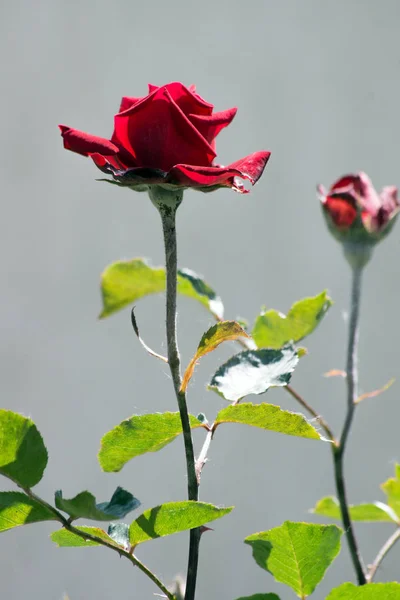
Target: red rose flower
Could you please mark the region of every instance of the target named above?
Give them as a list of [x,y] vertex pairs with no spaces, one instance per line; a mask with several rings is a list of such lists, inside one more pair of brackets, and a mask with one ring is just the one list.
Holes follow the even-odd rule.
[[159,87],[150,85],[148,95],[142,98],[122,97],[120,110],[114,119],[114,132],[110,140],[85,133],[60,124],[65,148],[91,158],[99,169],[113,177],[112,182],[141,191],[149,190],[149,186],[166,184],[167,188],[191,188],[210,191],[219,187],[229,187],[241,193],[247,193],[241,180],[245,179],[254,185],[261,176],[270,155],[267,151],[256,152],[225,167],[213,163],[216,157],[215,138],[222,129],[230,124],[236,113],[236,107],[213,114],[213,105],[207,102],[197,94],[194,85],[189,88],[178,82]]
[[384,187],[380,194],[376,192],[368,176],[362,172],[355,175],[347,175],[341,178],[333,184],[328,192],[321,186],[317,186],[324,213],[330,230],[339,241],[346,242],[368,244],[374,244],[385,236],[390,230],[399,211],[399,203],[397,197],[397,188],[393,186]]

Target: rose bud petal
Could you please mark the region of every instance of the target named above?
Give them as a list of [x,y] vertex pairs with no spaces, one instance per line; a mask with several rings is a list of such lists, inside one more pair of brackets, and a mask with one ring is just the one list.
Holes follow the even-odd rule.
[[361,172],[357,174],[343,176],[332,185],[327,192],[323,186],[318,186],[318,193],[328,227],[333,236],[344,245],[347,257],[352,260],[367,261],[369,257],[373,246],[387,235],[393,225],[399,210],[399,203],[397,197],[397,188],[393,186],[385,187],[379,195],[376,191],[369,177],[365,173]]

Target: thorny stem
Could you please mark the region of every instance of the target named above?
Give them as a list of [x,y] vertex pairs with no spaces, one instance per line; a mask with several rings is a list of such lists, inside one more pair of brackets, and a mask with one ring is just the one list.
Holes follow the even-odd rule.
[[[198,490],[199,486],[196,472],[192,436],[187,407],[185,391],[181,391],[180,357],[177,342],[176,319],[177,273],[176,207],[162,204],[158,207],[162,220],[165,248],[167,281],[166,285],[166,323],[168,360],[179,409],[182,426],[186,458],[188,493],[188,499],[198,501]],[[195,597],[200,537],[200,528],[190,530],[190,540],[185,600],[194,600]]]
[[32,499],[40,504],[52,513],[57,521],[61,523],[65,529],[85,540],[85,541],[90,540],[108,548],[127,558],[133,565],[138,567],[163,593],[168,600],[174,600],[174,596],[150,569],[143,564],[134,554],[127,551],[122,548],[111,543],[101,538],[81,530],[71,524],[70,520],[68,519],[54,507],[38,496],[29,488],[22,488],[25,493]]
[[362,267],[354,266],[352,270],[351,308],[350,313],[346,371],[347,397],[347,410],[343,429],[338,444],[333,446],[334,467],[335,481],[342,519],[351,557],[359,585],[363,585],[367,583],[363,562],[358,547],[350,517],[346,492],[343,465],[344,454],[353,419],[357,397],[358,379],[357,356],[358,329],[362,273]]
[[377,571],[383,560],[387,554],[395,544],[400,538],[400,527],[395,530],[395,531],[388,539],[382,547],[378,553],[373,563],[369,567],[366,577],[368,583],[372,582]]

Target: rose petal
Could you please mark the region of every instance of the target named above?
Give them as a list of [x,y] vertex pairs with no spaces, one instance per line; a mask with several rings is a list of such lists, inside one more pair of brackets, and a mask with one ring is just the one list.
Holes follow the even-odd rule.
[[157,90],[158,88],[159,90],[159,86],[156,86],[152,84],[148,84],[148,86],[149,94],[150,94]]
[[351,195],[361,210],[369,213],[372,217],[376,216],[381,204],[379,197],[373,186],[371,181],[367,174],[363,172],[361,172],[355,175],[345,175],[332,185],[331,189],[332,195],[343,194]]
[[397,210],[399,206],[399,202],[397,196],[397,191],[398,193],[397,187],[393,186],[387,186],[382,189],[380,195],[381,205],[389,214]]
[[270,155],[270,152],[257,152],[226,167],[205,167],[182,164],[175,165],[168,174],[167,181],[189,187],[201,187],[224,186],[231,187],[241,192],[245,191],[243,187],[235,178],[247,179],[254,185],[261,176]]
[[179,82],[173,82],[160,87],[149,84],[149,94],[161,89],[167,89],[172,98],[183,112],[184,112],[186,116],[192,113],[200,115],[211,115],[214,106],[206,101],[197,94],[195,92],[195,85],[188,88]]
[[173,100],[166,86],[158,89],[126,111],[115,116],[115,130],[114,134],[125,149],[134,157],[137,166],[151,167],[169,171],[174,165],[183,162],[203,166],[211,164],[216,155],[212,148],[196,129]]
[[141,98],[127,97],[123,97],[120,104],[119,113],[124,111],[130,108],[135,104],[141,100],[143,99]]
[[110,141],[104,138],[98,137],[69,127],[64,125],[59,125],[64,143],[64,148],[80,154],[84,156],[88,156],[92,153],[98,153],[104,155],[112,155],[118,153],[118,147]]
[[[93,153],[89,155],[98,168],[105,172],[111,172],[118,171],[127,169],[127,166],[120,160],[119,155],[109,156],[105,156],[97,153]],[[112,168],[110,171],[110,166]]]
[[323,201],[324,208],[329,214],[336,226],[340,228],[349,228],[357,217],[357,210],[350,196],[346,197],[335,196],[327,196]]
[[369,177],[363,172],[358,173],[359,184],[358,182],[359,194],[359,202],[362,210],[367,211],[372,217],[376,216],[381,206],[381,202],[379,197]]
[[227,110],[215,113],[209,116],[203,115],[196,115],[192,114],[188,115],[189,119],[206,140],[211,144],[215,144],[214,140],[221,130],[226,127],[231,123],[237,112],[237,108],[232,108]]
[[358,177],[359,176],[350,174],[342,177],[333,184],[330,189],[331,192],[336,191],[334,192],[341,190],[346,190],[357,187],[358,181]]
[[239,176],[250,180],[253,185],[257,182],[262,175],[265,167],[272,153],[268,151],[258,151],[235,162],[230,164],[227,168],[238,170],[240,174]]

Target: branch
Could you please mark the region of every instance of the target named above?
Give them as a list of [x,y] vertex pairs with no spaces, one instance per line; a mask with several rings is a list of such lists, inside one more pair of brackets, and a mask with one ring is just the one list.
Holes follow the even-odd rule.
[[80,530],[76,527],[72,525],[70,521],[60,512],[54,507],[38,496],[29,488],[22,488],[25,493],[31,498],[53,513],[55,517],[63,526],[67,530],[85,540],[90,540],[117,552],[121,556],[123,556],[129,560],[133,565],[138,567],[165,595],[168,600],[174,600],[174,596],[150,569],[143,564],[137,557],[120,547],[118,547],[105,540],[96,536]]
[[358,329],[361,289],[362,267],[353,267],[352,274],[351,309],[350,316],[346,371],[347,397],[347,410],[344,424],[339,444],[333,447],[335,481],[342,519],[351,557],[359,585],[363,585],[367,583],[363,562],[357,543],[349,511],[343,469],[344,454],[353,419],[357,397],[358,377],[357,356]]
[[373,563],[369,567],[366,577],[368,583],[372,582],[377,571],[383,560],[387,554],[392,548],[400,538],[400,528],[398,528],[388,539],[382,547],[378,553]]

